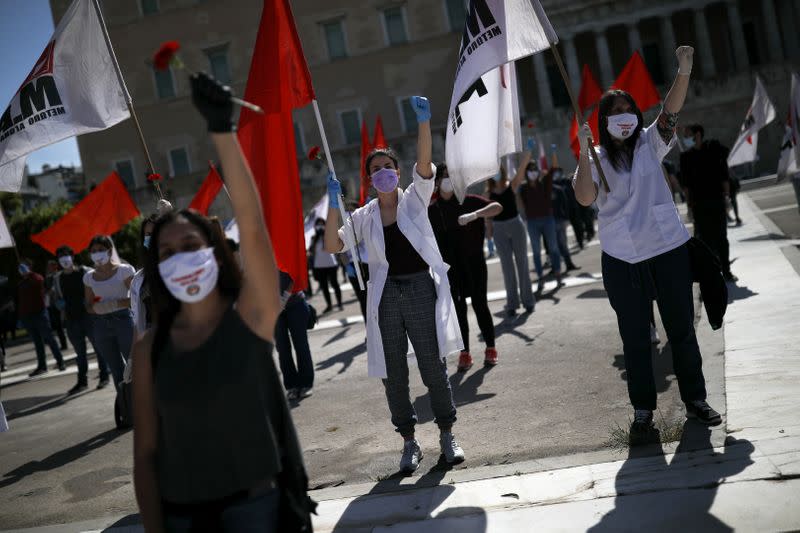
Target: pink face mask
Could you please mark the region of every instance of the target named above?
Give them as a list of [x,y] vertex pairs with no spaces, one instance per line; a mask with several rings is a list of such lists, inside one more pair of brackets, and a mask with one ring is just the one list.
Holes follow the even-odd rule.
[[396,189],[399,181],[399,177],[396,170],[388,168],[382,168],[371,175],[371,181],[376,190],[382,193],[390,193]]

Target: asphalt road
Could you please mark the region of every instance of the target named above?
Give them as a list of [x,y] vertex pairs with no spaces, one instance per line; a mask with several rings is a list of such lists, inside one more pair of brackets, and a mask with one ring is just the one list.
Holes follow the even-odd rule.
[[[621,346],[614,315],[600,281],[592,274],[600,273],[600,249],[595,242],[573,258],[582,267],[561,291],[545,293],[532,315],[509,320],[502,317],[503,299],[490,302],[497,328],[500,365],[489,371],[478,364],[466,373],[455,373],[455,359],[448,362],[459,415],[454,430],[468,457],[459,470],[485,465],[514,463],[525,460],[604,450],[615,425],[627,426],[630,416]],[[31,381],[13,379],[33,358],[30,345],[21,345],[9,351],[9,372],[3,374],[0,395],[10,418],[11,431],[0,435],[0,529],[73,522],[107,516],[137,513],[132,484],[132,433],[115,431],[112,414],[113,390],[107,389],[68,397],[63,394],[74,382],[74,364],[65,375],[52,371],[48,377]],[[363,323],[309,333],[316,372],[315,395],[292,407],[313,488],[383,479],[395,473],[402,443],[392,428],[381,381],[367,378]],[[795,239],[800,239],[800,222],[791,185],[763,183],[748,194],[786,236],[787,247],[796,247]],[[698,329],[711,403],[724,413],[723,332],[712,332],[701,317]],[[662,344],[654,353],[661,415],[667,424],[683,424],[683,414],[672,369],[669,346]],[[438,439],[425,390],[412,363],[412,396],[420,418],[418,436],[427,454],[416,477],[429,473],[438,460]],[[321,317],[325,321],[360,316],[352,291],[345,291],[345,311]],[[490,293],[504,289],[499,264],[489,261]],[[474,317],[470,311],[473,351],[479,363],[483,351]],[[319,294],[311,302],[319,309],[325,307]],[[725,428],[715,431],[715,440],[721,444]],[[736,242],[731,242],[732,257],[736,255]],[[734,299],[747,293],[733,290]]]

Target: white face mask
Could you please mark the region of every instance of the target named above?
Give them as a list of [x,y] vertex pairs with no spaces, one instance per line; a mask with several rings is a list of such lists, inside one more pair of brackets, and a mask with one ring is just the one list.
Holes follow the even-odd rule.
[[202,300],[216,287],[219,271],[213,248],[209,247],[195,251],[178,253],[159,263],[159,272],[167,288],[174,297],[182,302],[195,303]]
[[91,259],[96,266],[102,266],[108,263],[110,259],[110,251],[103,251],[101,252],[95,252],[90,254]]
[[73,265],[73,257],[71,256],[62,256],[58,258],[59,263],[63,269],[70,269]]
[[539,176],[539,171],[538,171],[531,170],[527,171],[527,178],[530,180],[534,180],[538,178]]
[[441,180],[440,187],[441,191],[445,193],[452,193],[454,190],[452,183],[452,182],[449,177],[448,178],[444,178]]
[[636,115],[629,113],[621,113],[623,114],[612,115],[607,117],[608,122],[607,129],[610,134],[615,138],[619,140],[624,140],[630,137],[636,129],[638,125],[638,118]]
[[684,146],[687,150],[692,148],[696,145],[695,141],[693,137],[685,137],[684,136],[683,141]]

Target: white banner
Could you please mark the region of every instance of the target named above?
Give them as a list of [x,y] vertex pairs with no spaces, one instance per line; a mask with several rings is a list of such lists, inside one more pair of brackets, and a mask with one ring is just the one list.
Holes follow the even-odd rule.
[[467,187],[495,175],[499,169],[499,157],[521,149],[519,126],[516,77],[513,61],[542,51],[557,43],[557,37],[538,0],[470,0],[459,54],[455,80],[448,118],[446,153],[448,172],[459,200],[463,200]]
[[0,249],[5,248],[11,248],[15,246],[13,239],[11,235],[2,210],[0,210]]
[[44,51],[0,118],[0,190],[16,192],[20,188],[26,155],[38,149],[72,136],[108,128],[129,117],[126,101],[126,91],[119,83],[112,58],[104,38],[101,25],[91,0],[74,0],[59,24]]
[[315,232],[315,221],[319,218],[326,220],[327,218],[329,207],[329,201],[328,196],[326,193],[305,217],[304,222],[305,246],[307,251],[309,248]]
[[789,177],[800,172],[800,168],[796,156],[796,144],[791,126],[787,125],[784,137],[781,145],[780,156],[777,171],[778,180]]
[[775,109],[760,78],[756,75],[756,86],[752,103],[741,128],[739,136],[730,152],[727,163],[729,167],[751,162],[756,160],[757,142],[757,132],[775,119],[776,115]]

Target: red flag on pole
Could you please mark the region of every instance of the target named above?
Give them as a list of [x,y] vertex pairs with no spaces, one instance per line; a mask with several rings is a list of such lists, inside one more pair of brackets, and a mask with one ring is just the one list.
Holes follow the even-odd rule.
[[292,116],[292,110],[308,104],[315,98],[310,75],[303,53],[288,0],[265,0],[244,98],[262,108],[266,114],[261,115],[242,107],[238,129],[239,142],[252,170],[259,190],[267,227],[271,237],[278,267],[293,277],[295,290],[305,289],[308,282],[301,193]]
[[130,221],[140,215],[140,213],[120,178],[116,172],[112,172],[107,178],[74,207],[47,229],[31,236],[31,241],[36,243],[54,255],[59,246],[68,245],[77,253],[85,249],[93,237],[99,234],[110,235],[118,231]]
[[381,115],[377,116],[375,131],[374,139],[372,145],[372,149],[379,148],[386,148],[389,146],[386,140],[383,127]]
[[[570,146],[577,160],[580,155],[580,146],[578,138],[579,125],[573,116],[572,126],[570,130],[570,136],[571,142]],[[595,107],[587,121],[591,129],[595,143],[599,142],[599,129],[598,125],[599,119],[599,108]]]
[[366,159],[373,146],[370,145],[368,131],[366,122],[362,119],[361,135],[360,186],[360,205],[365,205],[370,185],[370,181],[366,167]]
[[197,192],[188,207],[196,210],[205,215],[208,215],[208,211],[223,186],[223,182],[214,165],[209,163],[210,169],[208,174]]
[[661,98],[656,87],[642,58],[638,52],[634,52],[632,56],[614,83],[612,88],[626,91],[633,97],[641,111],[644,112],[660,102]]
[[581,87],[578,102],[581,112],[583,113],[590,108],[598,103],[603,93],[596,79],[593,75],[588,65],[584,64],[582,72],[582,76]]

